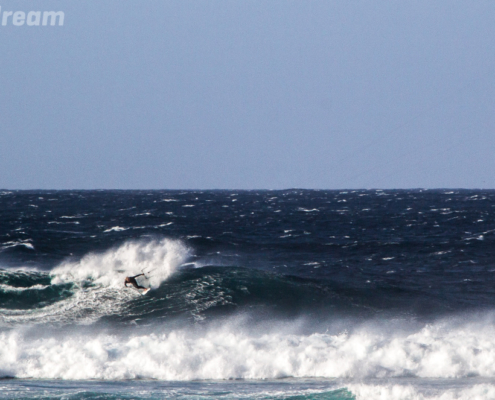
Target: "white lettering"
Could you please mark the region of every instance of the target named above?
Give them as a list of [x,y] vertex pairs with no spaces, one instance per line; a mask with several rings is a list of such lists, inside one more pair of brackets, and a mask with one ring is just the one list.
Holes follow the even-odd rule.
[[25,17],[26,17],[25,13],[21,11],[18,11],[13,14],[13,25],[17,26],[21,26],[24,25],[25,21]]
[[45,11],[43,14],[43,21],[42,26],[46,26],[48,22],[48,18],[50,18],[50,25],[55,27],[57,16],[59,21],[59,26],[63,26],[65,14],[61,11],[57,12],[51,11]]
[[7,26],[9,23],[9,17],[12,17],[11,22],[13,26],[21,26],[25,25],[32,26],[40,26],[41,24],[44,26],[50,25],[51,26],[63,26],[65,21],[65,13],[62,11],[32,11],[28,12],[20,11],[2,11],[2,6],[0,6],[0,17],[2,26]]
[[34,12],[36,11],[32,11],[28,13],[26,22],[28,26],[38,26],[40,25],[41,17],[41,13],[40,11]]
[[6,26],[8,21],[8,17],[12,15],[14,13],[11,11],[4,11],[2,19],[2,25],[5,26]]

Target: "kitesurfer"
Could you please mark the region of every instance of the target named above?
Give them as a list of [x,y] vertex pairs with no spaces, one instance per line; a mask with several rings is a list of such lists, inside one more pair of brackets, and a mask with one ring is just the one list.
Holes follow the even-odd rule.
[[137,284],[136,278],[140,276],[144,276],[144,272],[140,274],[132,277],[126,277],[125,280],[125,287],[127,287],[127,284],[131,284],[137,289],[148,289]]

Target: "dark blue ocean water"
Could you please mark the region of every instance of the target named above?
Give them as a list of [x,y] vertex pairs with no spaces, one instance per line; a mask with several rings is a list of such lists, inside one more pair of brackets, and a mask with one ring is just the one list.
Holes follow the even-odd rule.
[[[495,398],[495,312],[495,191],[476,190],[240,191],[6,191],[0,194],[0,376],[16,378],[3,381],[0,397],[16,398],[190,398],[438,398],[442,393],[454,398]],[[125,277],[142,273],[137,282],[152,289],[145,295],[123,285]]]

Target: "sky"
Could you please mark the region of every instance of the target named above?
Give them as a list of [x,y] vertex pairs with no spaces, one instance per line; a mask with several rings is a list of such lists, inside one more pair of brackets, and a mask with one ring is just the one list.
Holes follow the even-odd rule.
[[495,0],[403,0],[399,1],[321,0],[140,0],[61,1],[57,0],[0,0],[0,16],[7,11],[63,11],[63,26],[15,26],[10,18],[0,28],[0,189],[308,189],[495,188]]

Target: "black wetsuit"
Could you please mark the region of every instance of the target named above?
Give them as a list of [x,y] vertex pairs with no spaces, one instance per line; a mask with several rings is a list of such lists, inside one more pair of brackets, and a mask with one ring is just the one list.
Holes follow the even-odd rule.
[[137,284],[136,278],[143,275],[144,277],[144,273],[141,274],[131,277],[126,277],[125,280],[125,285],[127,288],[127,284],[132,284],[135,288],[140,289],[148,289]]

